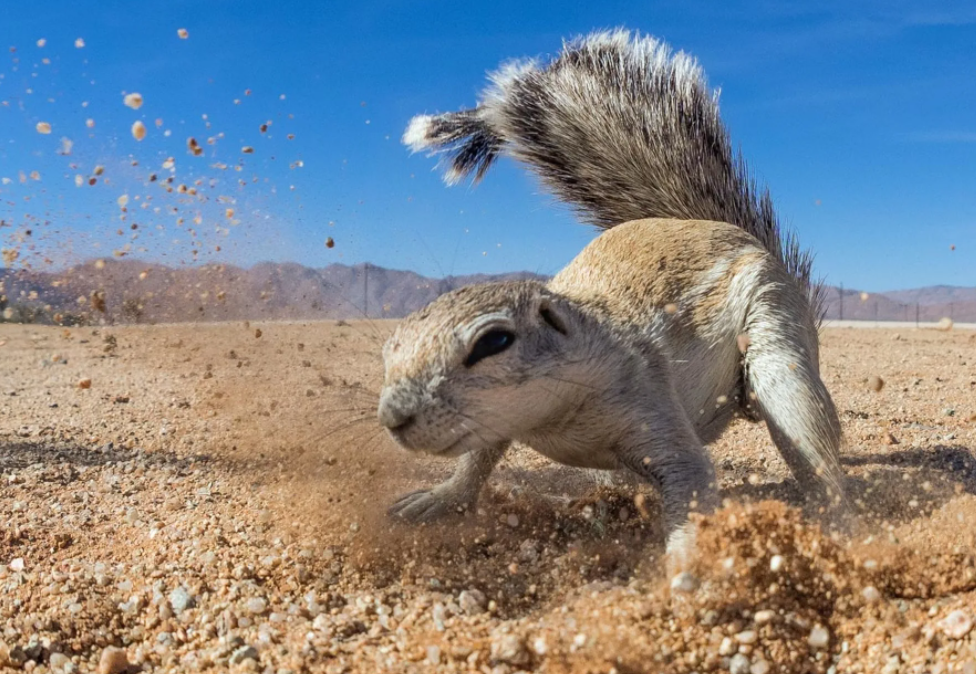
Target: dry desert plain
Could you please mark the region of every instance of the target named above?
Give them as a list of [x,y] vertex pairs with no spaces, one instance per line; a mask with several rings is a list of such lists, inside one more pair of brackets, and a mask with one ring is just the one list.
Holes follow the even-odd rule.
[[492,672],[838,672],[976,672],[976,367],[976,332],[832,328],[824,330],[823,369],[847,433],[844,462],[857,521],[847,533],[824,531],[802,501],[762,426],[738,421],[712,449],[727,506],[700,523],[700,559],[692,577],[673,590],[661,570],[662,543],[653,490],[621,480],[603,485],[590,474],[550,464],[524,449],[513,452],[495,476],[476,513],[440,526],[413,527],[388,521],[384,511],[398,493],[430,484],[448,473],[450,462],[410,455],[388,442],[372,417],[381,376],[380,343],[393,323],[321,322],[62,328],[0,324],[0,667],[27,671]]

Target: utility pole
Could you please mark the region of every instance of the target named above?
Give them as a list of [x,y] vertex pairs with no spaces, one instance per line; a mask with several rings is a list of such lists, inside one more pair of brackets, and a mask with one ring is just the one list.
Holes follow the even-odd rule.
[[915,318],[916,328],[920,327],[919,326],[920,306],[918,302],[916,302],[915,313]]
[[368,318],[368,274],[369,262],[364,263],[363,269],[364,275],[364,304],[363,302],[364,309],[363,313],[365,318]]
[[843,312],[844,306],[844,286],[842,282],[839,287],[839,320],[843,320],[844,316]]

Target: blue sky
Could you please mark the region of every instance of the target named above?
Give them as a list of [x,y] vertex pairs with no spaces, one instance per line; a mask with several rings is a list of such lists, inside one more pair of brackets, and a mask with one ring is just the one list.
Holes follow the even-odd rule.
[[[697,56],[721,94],[722,113],[755,173],[770,186],[780,215],[817,254],[817,270],[832,283],[878,291],[935,284],[976,285],[976,7],[971,3],[861,2],[508,2],[319,2],[184,1],[8,2],[0,29],[0,173],[1,243],[36,269],[116,253],[170,263],[292,260],[315,266],[366,261],[433,275],[525,269],[551,274],[571,259],[595,234],[541,191],[533,179],[510,161],[501,162],[478,187],[444,188],[430,158],[410,155],[398,140],[411,115],[473,105],[487,71],[509,58],[555,53],[562,39],[598,28],[625,26],[655,35]],[[139,92],[145,103],[136,111],[122,104],[126,92]],[[189,136],[199,141],[205,153],[194,157],[186,151]],[[148,128],[140,143],[129,132],[136,119]],[[39,121],[52,125],[48,136],[36,132]],[[63,155],[62,137],[72,140],[71,155]],[[171,194],[160,184],[172,175]],[[117,200],[129,197],[124,214]]]

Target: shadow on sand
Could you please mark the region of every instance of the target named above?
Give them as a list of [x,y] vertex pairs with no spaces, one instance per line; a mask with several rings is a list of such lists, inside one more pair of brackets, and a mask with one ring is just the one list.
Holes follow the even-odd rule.
[[96,468],[119,463],[138,461],[148,465],[166,465],[178,468],[190,467],[190,464],[211,461],[207,456],[196,456],[192,458],[182,458],[171,452],[159,451],[149,452],[139,449],[125,449],[110,443],[99,446],[84,446],[80,444],[53,440],[33,439],[7,442],[0,442],[0,473],[8,473],[36,466],[49,467],[60,466],[74,468]]
[[[976,494],[976,460],[970,448],[960,445],[937,445],[930,448],[914,448],[882,453],[869,453],[844,456],[841,460],[844,466],[858,469],[856,476],[848,469],[845,487],[849,500],[860,515],[894,524],[901,524],[929,514],[943,506],[959,493]],[[738,501],[779,500],[796,507],[807,508],[806,500],[796,480],[788,479],[780,483],[742,484],[722,491],[722,497]]]

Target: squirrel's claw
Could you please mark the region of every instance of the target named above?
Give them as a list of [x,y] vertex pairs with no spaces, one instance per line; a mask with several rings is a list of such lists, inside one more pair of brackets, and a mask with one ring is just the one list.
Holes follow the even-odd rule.
[[435,488],[428,490],[418,490],[400,496],[388,510],[388,515],[412,523],[420,523],[431,522],[453,514],[463,513],[466,509],[466,505]]

